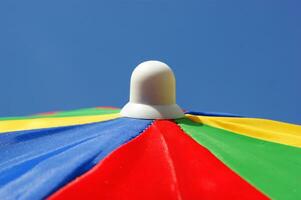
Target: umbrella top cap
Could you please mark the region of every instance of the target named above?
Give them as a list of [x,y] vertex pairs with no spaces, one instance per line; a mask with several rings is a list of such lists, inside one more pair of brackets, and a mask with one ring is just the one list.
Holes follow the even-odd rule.
[[138,65],[132,73],[131,79],[130,94],[130,98],[129,102],[125,105],[121,111],[121,115],[125,117],[137,118],[144,119],[173,119],[180,118],[184,116],[183,112],[180,107],[176,103],[176,92],[175,77],[173,72],[169,66],[162,62],[158,61],[147,61]]

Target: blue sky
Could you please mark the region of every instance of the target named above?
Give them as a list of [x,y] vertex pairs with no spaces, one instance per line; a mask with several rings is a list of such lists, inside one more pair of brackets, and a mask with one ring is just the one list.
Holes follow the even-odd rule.
[[301,11],[301,3],[297,0],[270,1],[266,0],[240,1],[208,0],[156,0],[47,0],[0,0],[0,89],[1,93],[0,106],[0,116],[24,115],[47,111],[72,109],[97,106],[121,106],[127,102],[128,96],[129,79],[131,72],[136,65],[143,61],[152,59],[164,61],[172,67],[177,77],[177,101],[183,108],[196,111],[213,111],[226,112],[255,117],[268,118],[301,124],[301,77]]

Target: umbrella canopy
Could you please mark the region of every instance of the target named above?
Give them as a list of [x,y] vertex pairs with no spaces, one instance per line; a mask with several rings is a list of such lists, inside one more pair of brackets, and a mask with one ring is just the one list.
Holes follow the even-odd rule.
[[[121,113],[117,108],[99,107],[72,111],[47,113],[24,117],[2,118],[0,124],[0,199],[169,199],[301,199],[301,188],[300,184],[301,176],[301,126],[264,119],[251,118],[227,114],[196,112],[186,112],[183,116],[172,98],[166,100],[172,104],[144,104],[142,109],[139,101],[143,101],[148,98],[133,98]],[[136,109],[147,110],[147,113],[134,111]],[[169,112],[165,105],[176,109]],[[143,85],[137,89],[145,89]],[[135,118],[130,117],[135,114]]]

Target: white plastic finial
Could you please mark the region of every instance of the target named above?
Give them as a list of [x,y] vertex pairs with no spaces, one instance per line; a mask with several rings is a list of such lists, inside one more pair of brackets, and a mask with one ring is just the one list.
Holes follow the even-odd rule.
[[121,115],[125,117],[145,119],[173,119],[180,118],[184,116],[182,109],[176,104],[175,83],[175,78],[173,72],[168,65],[159,61],[147,61],[138,65],[132,73],[131,79],[130,90],[130,99],[128,103],[123,107],[121,111]]

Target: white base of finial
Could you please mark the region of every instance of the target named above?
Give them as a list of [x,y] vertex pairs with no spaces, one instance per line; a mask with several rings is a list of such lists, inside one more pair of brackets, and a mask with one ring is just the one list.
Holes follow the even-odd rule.
[[177,104],[167,105],[151,105],[141,104],[129,102],[125,105],[121,111],[121,116],[126,117],[144,119],[175,119],[184,117],[184,114],[182,110]]

